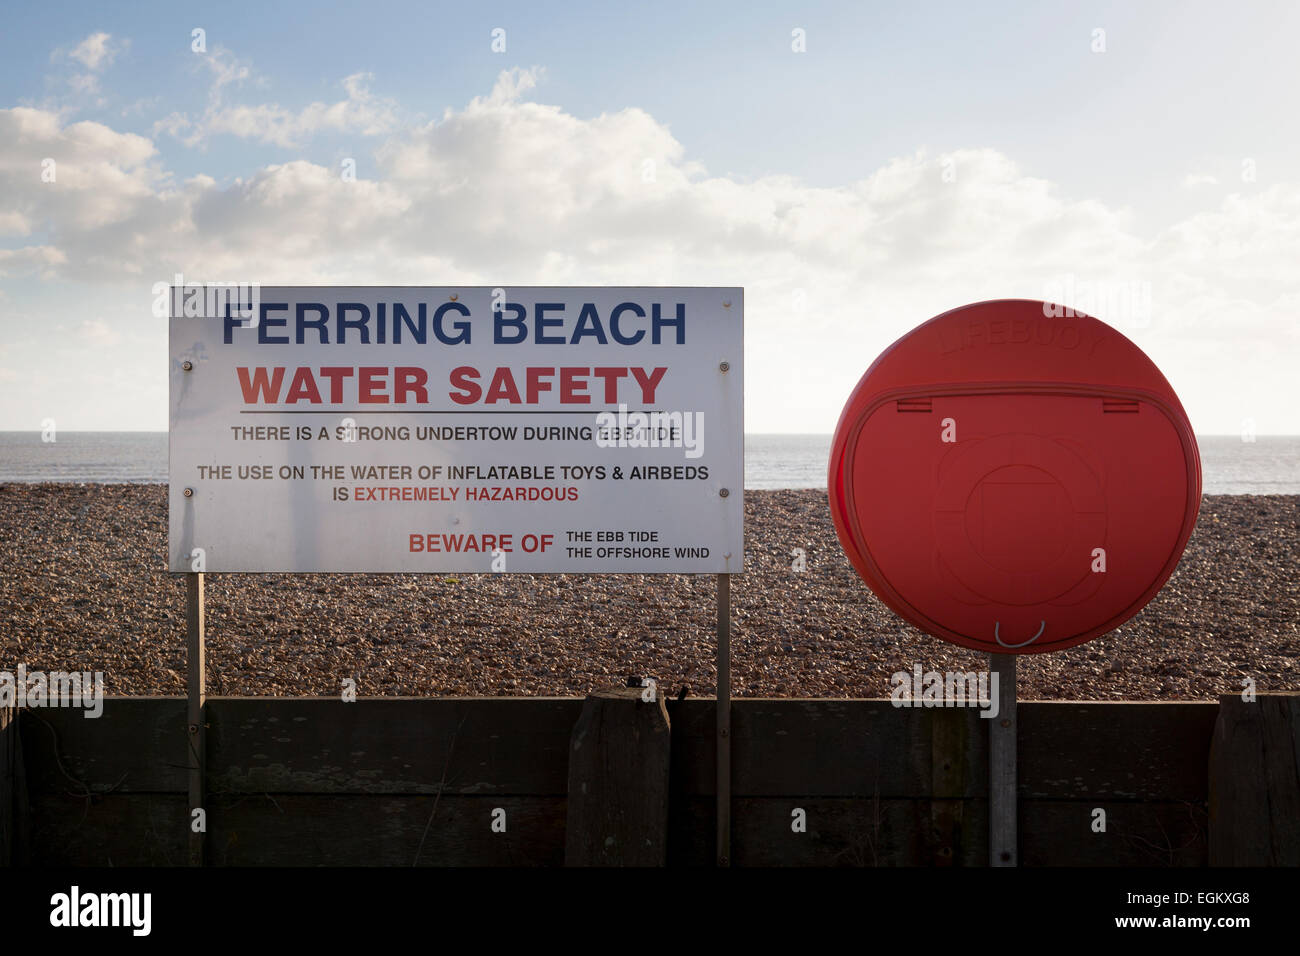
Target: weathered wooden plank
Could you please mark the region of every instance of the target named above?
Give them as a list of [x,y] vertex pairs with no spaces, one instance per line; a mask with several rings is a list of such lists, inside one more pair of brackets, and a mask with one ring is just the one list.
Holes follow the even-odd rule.
[[0,867],[13,866],[13,853],[16,840],[15,801],[17,766],[17,710],[13,707],[0,705]]
[[1210,783],[1209,788],[1210,864],[1218,866],[1300,866],[1300,693],[1260,693],[1253,701],[1243,701],[1239,695],[1222,696],[1209,762]]
[[[964,760],[971,772],[961,776],[967,796],[975,796],[986,771],[976,768],[985,762],[985,734],[975,710],[959,708],[897,708],[889,700],[742,700],[734,702],[735,793],[746,796],[772,796],[795,793],[822,796],[878,795],[886,799],[931,796],[935,782],[933,772],[934,725],[937,720],[956,734],[967,748]],[[684,782],[690,787],[694,774]]]
[[31,863],[37,866],[184,866],[188,861],[187,796],[183,789],[175,793],[159,794],[118,792],[96,797],[77,797],[63,792],[47,793],[31,801],[32,843]]
[[29,788],[33,794],[113,790],[120,792],[185,792],[187,786],[186,731],[186,698],[105,697],[101,716],[89,719],[82,708],[48,708],[24,710],[20,720]]
[[[933,847],[923,837],[930,828],[930,808],[927,801],[886,799],[804,798],[795,797],[769,798],[735,797],[732,806],[732,866],[881,866],[928,865],[934,857]],[[684,802],[670,837],[670,866],[709,866],[714,805],[710,798],[695,795]],[[802,833],[792,830],[794,810],[804,810],[808,830]]]
[[487,698],[439,699],[368,698],[349,704],[337,699],[209,698],[208,780],[210,792],[475,794],[566,795],[569,736],[581,710],[580,699]]
[[935,798],[929,801],[931,830],[927,842],[935,849],[931,861],[935,866],[950,866],[960,861],[967,843],[964,814],[966,801],[962,799],[968,791],[968,781],[971,773],[970,754],[973,747],[969,738],[970,722],[957,710],[934,710],[931,714],[931,791]]
[[[445,771],[449,790],[565,794],[568,737],[582,705],[579,699],[427,699],[375,698],[348,704],[333,698],[208,698],[208,788],[256,791],[437,793]],[[186,698],[108,697],[101,718],[86,720],[81,709],[30,710],[20,722],[28,749],[31,785],[35,791],[113,787],[120,792],[186,792]],[[59,769],[51,729],[57,734],[63,767],[78,783],[71,782]]]
[[[251,795],[220,797],[209,795],[208,858],[211,865],[296,866],[440,865],[444,866],[559,865],[563,862],[565,798],[333,795]],[[180,866],[188,860],[187,794],[113,794],[89,801],[63,796],[43,800],[33,822],[37,850],[33,863],[42,866]],[[505,833],[491,831],[492,810],[505,810]]]
[[662,866],[666,864],[669,808],[670,733],[668,715],[661,697],[645,702],[641,687],[600,689],[588,696],[572,732],[568,772],[568,804],[565,863],[572,866]]
[[[208,853],[214,866],[560,866],[564,860],[566,801],[564,797],[359,795],[268,795],[210,798]],[[505,832],[494,832],[492,824],[495,810],[504,811]]]
[[[737,796],[777,796],[793,792],[819,796],[850,796],[877,792],[884,798],[912,799],[944,795],[934,793],[932,721],[941,714],[962,722],[971,771],[965,778],[966,798],[987,794],[987,723],[974,708],[895,708],[886,700],[839,701],[742,699],[733,702],[733,789]],[[1019,702],[1018,794],[1020,799],[1085,797],[1101,799],[1205,800],[1207,786],[1205,766],[1216,703],[1068,703]],[[707,741],[713,731],[706,701],[683,701],[674,713],[674,785],[690,795],[712,795],[712,752]]]
[[[380,833],[381,861],[404,861],[411,813],[419,817],[420,836],[444,861],[508,862],[510,844],[488,841],[480,798],[503,808],[537,806],[530,795],[551,801],[547,842],[522,856],[550,863],[562,862],[569,735],[582,707],[579,700],[360,700],[215,699],[209,701],[210,802],[233,816],[209,819],[209,837],[221,825],[224,844],[209,843],[213,862],[364,862],[375,857],[367,833]],[[887,701],[745,701],[735,701],[736,864],[778,862],[787,851],[795,862],[911,864],[979,864],[987,850],[986,733],[975,709],[896,709]],[[1206,769],[1195,770],[1196,753],[1205,753],[1216,704],[1069,704],[1021,703],[1020,791],[1023,863],[1141,864],[1204,862],[1207,842],[1196,834],[1196,812],[1204,813]],[[185,699],[110,698],[96,721],[71,708],[30,711],[19,720],[31,772],[33,862],[97,864],[185,861]],[[715,702],[667,702],[673,721],[669,863],[712,865],[716,819],[713,802]],[[423,830],[438,791],[438,823],[446,805],[447,841]],[[1100,805],[1108,811],[1108,834],[1091,832],[1091,810]],[[793,808],[809,812],[808,834],[790,831]],[[57,731],[65,774],[58,769],[50,727]],[[341,849],[311,848],[325,838],[340,841]],[[268,849],[248,849],[248,840],[264,841]]]
[[[977,800],[948,801],[839,798],[743,798],[735,800],[733,818],[733,863],[738,866],[985,866],[987,862],[987,801]],[[707,798],[692,798],[672,836],[677,852],[669,858],[672,865],[707,865],[707,858],[688,849],[705,838]],[[969,833],[958,846],[948,845],[953,854],[945,859],[930,825],[935,816],[946,814],[966,819]],[[792,814],[797,809],[804,811],[807,832],[794,832]],[[935,810],[932,803],[961,802],[961,810]]]
[[[1207,865],[1207,817],[1205,803],[1168,801],[1133,802],[1061,801],[1021,801],[1020,824],[1021,866],[1190,867]],[[1106,832],[1093,832],[1094,810],[1100,807],[1106,811]]]
[[[833,798],[737,798],[733,810],[733,850],[735,866],[921,866],[948,865],[937,860],[936,845],[925,835],[935,812],[930,800],[868,800]],[[1025,866],[1204,866],[1206,861],[1205,806],[1175,802],[1114,804],[1108,808],[1108,830],[1104,835],[1091,832],[1093,802],[1035,800],[1020,802],[1020,865]],[[709,799],[695,796],[675,822],[669,865],[708,866]],[[952,861],[958,866],[984,867],[988,862],[987,799],[965,799],[961,812],[969,835]],[[803,808],[809,826],[803,835],[791,830],[791,811]]]
[[[437,792],[446,768],[447,791],[563,794],[567,783],[567,739],[582,705],[578,699],[365,699],[349,705],[335,699],[209,698],[209,786],[227,790],[299,792]],[[736,763],[733,774],[736,795],[758,796],[794,793],[828,796],[879,795],[914,798],[932,795],[933,716],[959,720],[970,734],[965,796],[981,796],[985,775],[984,723],[973,709],[901,709],[881,700],[819,701],[741,699],[733,702]],[[1020,798],[1206,799],[1208,749],[1217,703],[1083,703],[1021,703]],[[58,731],[64,769],[93,789],[115,786],[122,792],[179,792],[185,790],[185,754],[175,743],[185,738],[185,698],[106,698],[103,717],[89,721],[78,708],[31,711]],[[713,700],[668,702],[673,721],[673,787],[685,794],[713,796],[715,783]],[[58,771],[49,729],[24,717],[22,725],[32,792],[77,788]]]
[[716,799],[692,795],[682,782],[697,759],[715,767],[716,728],[716,707],[699,707],[696,701],[674,699],[665,701],[670,723],[671,742],[670,748],[669,803],[667,866],[716,866],[717,820]]
[[[565,799],[557,798],[355,795],[249,795],[210,798],[209,856],[213,865],[411,865],[418,858],[419,865],[561,865],[564,854]],[[733,864],[743,866],[926,866],[935,863],[934,847],[923,838],[932,813],[929,801],[839,799],[737,798],[733,808]],[[1107,833],[1091,832],[1093,802],[1032,800],[1021,803],[1021,861],[1023,866],[1204,866],[1207,855],[1205,806],[1180,803],[1119,803],[1108,806]],[[113,794],[89,802],[64,795],[43,801],[34,810],[35,864],[43,866],[138,866],[183,864],[187,855],[185,794]],[[670,836],[670,864],[712,866],[714,805],[710,797],[689,799]],[[973,837],[956,863],[981,867],[987,858],[987,842],[977,837],[986,818],[986,801],[966,800],[963,812]],[[791,831],[792,809],[804,809],[809,829],[801,835]],[[492,809],[506,810],[506,833],[491,831]]]
[[[736,800],[733,818],[733,853],[736,866],[885,866],[929,864],[933,861],[933,842],[926,839],[931,815],[928,801],[828,799],[802,800],[745,798]],[[808,831],[796,834],[790,827],[794,809],[803,809]]]
[[[355,795],[246,795],[237,797],[210,797],[209,855],[213,865],[401,865],[515,865],[560,865],[564,859],[564,798]],[[733,863],[743,866],[933,865],[935,848],[923,838],[932,812],[929,801],[837,799],[737,798],[733,808]],[[1107,833],[1092,833],[1092,802],[1034,800],[1022,803],[1021,865],[1146,866],[1200,866],[1207,862],[1205,807],[1180,803],[1122,803],[1109,806]],[[43,866],[121,866],[182,865],[186,858],[186,795],[114,793],[88,802],[65,795],[42,801],[34,810],[35,864]],[[712,866],[714,804],[709,797],[692,797],[670,836],[672,864]],[[987,856],[987,842],[975,838],[987,817],[985,801],[967,799],[963,813],[973,837],[956,863],[982,866]],[[797,807],[806,811],[807,833],[793,833],[791,812]],[[492,810],[506,810],[506,833],[491,832]]]
[[27,788],[17,707],[0,707],[0,867],[23,865],[27,862],[29,850]]
[[1207,761],[1218,705],[1212,702],[1022,702],[1017,710],[1020,725],[1019,798],[1094,798],[1111,800],[1204,801],[1208,790]]
[[[909,799],[932,795],[933,720],[938,719],[962,723],[962,736],[969,746],[969,766],[986,762],[986,741],[976,709],[896,708],[887,700],[790,700],[742,699],[733,701],[733,793],[737,796],[776,796],[792,794],[815,796],[874,796]],[[689,795],[713,795],[713,719],[703,711],[713,703],[687,700],[675,706],[674,715],[674,787]],[[987,769],[965,775],[966,796],[976,796]]]

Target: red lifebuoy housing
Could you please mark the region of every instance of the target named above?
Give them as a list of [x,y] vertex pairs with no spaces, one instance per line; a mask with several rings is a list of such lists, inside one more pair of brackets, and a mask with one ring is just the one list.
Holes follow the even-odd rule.
[[830,508],[842,546],[857,571],[883,602],[918,628],[951,642],[994,653],[1034,653],[1067,648],[1102,635],[1136,614],[1153,597],[1175,569],[1195,523],[1201,496],[1200,458],[1190,423],[1175,393],[1150,359],[1123,335],[1094,318],[1031,300],[998,300],[968,305],[940,315],[903,336],[876,359],[858,384],[841,415],[832,444],[828,475]]

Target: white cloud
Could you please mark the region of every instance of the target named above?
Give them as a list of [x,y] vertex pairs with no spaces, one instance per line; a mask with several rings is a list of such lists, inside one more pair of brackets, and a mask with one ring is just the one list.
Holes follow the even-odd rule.
[[298,145],[317,133],[325,131],[339,132],[354,131],[366,136],[378,135],[391,130],[395,124],[392,106],[374,97],[366,84],[370,78],[368,74],[356,74],[343,80],[347,98],[331,104],[313,103],[296,113],[275,105],[231,106],[214,111],[202,123],[203,137],[224,133],[286,147]]
[[[345,183],[336,167],[300,160],[267,166],[226,184],[200,174],[178,185],[157,163],[151,141],[89,122],[63,126],[55,115],[33,110],[0,110],[0,193],[6,196],[12,233],[42,229],[42,246],[9,252],[13,264],[105,284],[131,277],[143,302],[150,284],[179,271],[194,277],[274,283],[745,285],[749,415],[767,428],[824,432],[855,381],[878,351],[923,319],[965,302],[1004,296],[1044,297],[1067,276],[1088,288],[1146,285],[1151,307],[1142,325],[1123,330],[1193,387],[1193,411],[1214,412],[1214,373],[1206,365],[1255,345],[1248,375],[1253,386],[1295,395],[1286,352],[1300,343],[1294,316],[1300,295],[1294,263],[1300,260],[1300,186],[1288,183],[1226,197],[1155,235],[1140,232],[1128,211],[1070,196],[992,148],[900,156],[860,181],[824,188],[777,175],[746,182],[708,174],[657,119],[634,107],[585,119],[523,97],[538,82],[535,71],[508,71],[488,94],[430,124],[395,128],[394,110],[372,101],[363,76],[348,78],[342,103],[291,112],[275,106],[217,107],[186,128],[199,137],[220,131],[287,145],[319,129],[394,130],[372,157],[358,156],[358,180]],[[221,90],[249,77],[225,57],[214,69]],[[58,186],[39,182],[42,156],[60,156]]]
[[109,33],[100,31],[90,34],[72,48],[62,47],[52,51],[49,61],[71,67],[71,72],[46,78],[50,93],[44,101],[44,105],[66,115],[89,106],[102,107],[109,101],[102,95],[101,75],[129,45],[129,40],[116,38]]
[[0,195],[4,195],[7,215],[20,218],[28,230],[45,227],[78,250],[72,264],[84,256],[115,256],[114,249],[98,247],[112,225],[130,221],[135,229],[146,228],[141,216],[157,206],[167,193],[168,178],[152,163],[155,152],[152,142],[135,134],[119,133],[98,122],[77,122],[64,126],[56,113],[22,107],[0,111]]
[[319,132],[355,132],[365,136],[374,136],[392,131],[397,126],[396,107],[391,101],[374,95],[368,86],[373,78],[370,73],[355,73],[341,81],[346,97],[333,103],[314,102],[297,111],[274,104],[228,104],[226,87],[237,86],[254,77],[251,67],[238,61],[225,49],[217,48],[203,60],[213,74],[208,106],[200,116],[192,118],[187,113],[173,113],[154,124],[154,133],[166,132],[190,146],[200,145],[215,135],[230,135],[286,147],[299,146]]
[[31,224],[27,217],[20,212],[13,210],[0,210],[0,236],[11,235],[23,236],[29,234],[31,230]]
[[100,93],[101,89],[98,77],[92,74],[76,74],[68,79],[69,86],[74,94],[95,95]]
[[78,62],[91,71],[98,71],[109,66],[125,46],[124,42],[118,42],[107,32],[96,32],[88,36],[66,54],[69,58]]
[[1186,188],[1194,188],[1204,185],[1216,185],[1218,181],[1217,177],[1206,173],[1189,173],[1183,178],[1182,185]]
[[517,68],[501,71],[490,94],[486,98],[478,97],[471,100],[468,111],[472,111],[497,106],[503,106],[516,101],[526,92],[535,88],[542,77],[544,71],[538,67],[528,69]]
[[[537,80],[531,71],[503,72],[492,92],[434,122],[396,131],[371,157],[358,157],[360,179],[344,183],[336,169],[302,159],[266,167],[226,184],[201,175],[178,187],[158,165],[151,141],[92,122],[62,126],[56,114],[22,108],[0,112],[0,171],[14,228],[47,219],[69,257],[68,272],[111,274],[129,269],[192,267],[196,257],[212,266],[300,279],[300,271],[373,281],[369,258],[391,273],[433,255],[465,275],[553,281],[556,268],[571,275],[639,281],[750,281],[822,289],[870,286],[916,297],[940,282],[991,285],[1062,275],[1205,273],[1208,256],[1219,256],[1221,277],[1288,275],[1297,246],[1297,188],[1289,186],[1227,197],[1217,209],[1192,215],[1157,237],[1137,234],[1127,211],[1064,196],[1050,181],[1025,174],[1010,158],[990,148],[899,157],[862,180],[835,187],[810,186],[784,175],[745,182],[706,174],[662,123],[637,108],[584,119],[521,97]],[[288,144],[316,129],[386,130],[393,116],[358,109],[371,98],[363,74],[346,79],[347,100],[293,113],[272,105],[223,107],[206,118],[207,129]],[[46,156],[58,158],[58,188],[39,182],[39,163]],[[222,84],[243,73],[225,60]]]
[[203,54],[200,61],[213,75],[212,86],[209,93],[210,101],[218,103],[226,86],[239,85],[252,76],[252,68],[248,64],[242,63],[227,49],[217,46],[209,53]]
[[55,276],[57,267],[67,263],[67,257],[61,250],[50,246],[30,246],[17,249],[0,249],[0,277],[35,274],[51,278]]

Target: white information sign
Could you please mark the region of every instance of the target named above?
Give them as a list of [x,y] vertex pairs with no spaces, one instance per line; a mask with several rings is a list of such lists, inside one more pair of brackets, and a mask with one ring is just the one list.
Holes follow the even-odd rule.
[[738,288],[222,287],[173,286],[170,297],[170,415],[169,566],[172,571],[255,572],[739,572],[743,565],[743,290]]

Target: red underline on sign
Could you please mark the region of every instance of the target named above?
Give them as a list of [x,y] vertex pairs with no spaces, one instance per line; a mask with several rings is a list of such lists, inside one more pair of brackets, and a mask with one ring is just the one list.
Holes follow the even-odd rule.
[[[589,415],[606,413],[619,414],[608,409],[579,411],[573,410],[454,410],[450,411],[410,410],[341,410],[337,409],[323,410],[273,410],[241,410],[239,414],[310,415],[314,414],[343,415],[363,415],[370,414],[393,415]],[[660,410],[646,409],[628,409],[626,413],[660,414]]]

